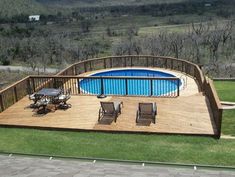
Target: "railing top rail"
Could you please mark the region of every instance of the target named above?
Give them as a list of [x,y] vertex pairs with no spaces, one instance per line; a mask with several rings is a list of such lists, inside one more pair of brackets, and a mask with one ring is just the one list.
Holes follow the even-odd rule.
[[75,65],[87,62],[95,61],[111,58],[119,58],[134,57],[140,58],[142,57],[157,58],[168,59],[175,60],[187,63],[195,66],[198,67],[199,71],[200,69],[197,64],[191,62],[186,60],[176,58],[172,57],[160,56],[144,55],[122,55],[120,56],[111,56],[96,58],[89,59],[77,62],[71,65],[66,68],[65,69],[65,70]]
[[28,76],[20,80],[15,83],[10,85],[10,86],[7,87],[2,90],[0,90],[0,94],[1,94],[11,88],[16,86],[29,78],[31,76]]
[[52,79],[54,78],[61,79],[59,78],[64,79],[62,78],[67,79],[102,79],[100,78],[105,79],[142,79],[159,80],[177,80],[180,78],[176,77],[152,77],[136,76],[44,76],[32,75],[28,77],[33,78],[39,78]]

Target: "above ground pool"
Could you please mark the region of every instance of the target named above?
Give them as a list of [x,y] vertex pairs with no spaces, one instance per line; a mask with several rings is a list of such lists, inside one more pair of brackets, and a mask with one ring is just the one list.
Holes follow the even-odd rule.
[[[156,96],[160,96],[168,94],[174,95],[177,90],[181,84],[180,79],[172,80],[168,80],[163,78],[176,78],[174,75],[167,73],[155,70],[145,69],[119,69],[115,70],[99,72],[89,76],[97,76],[97,78],[88,78],[80,80],[80,88],[81,92],[88,94],[92,94],[97,95],[101,94],[108,95],[135,95],[150,96],[148,95]],[[152,78],[161,78],[161,80],[156,80]],[[128,77],[128,79],[122,78],[122,76]],[[113,78],[106,78],[112,76]],[[147,76],[150,79],[146,79]],[[115,77],[120,77],[116,79]]]

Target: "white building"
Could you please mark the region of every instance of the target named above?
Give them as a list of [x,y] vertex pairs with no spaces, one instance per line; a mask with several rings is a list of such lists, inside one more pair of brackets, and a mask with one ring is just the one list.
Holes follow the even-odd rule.
[[40,15],[30,15],[29,17],[29,21],[39,21],[40,19]]

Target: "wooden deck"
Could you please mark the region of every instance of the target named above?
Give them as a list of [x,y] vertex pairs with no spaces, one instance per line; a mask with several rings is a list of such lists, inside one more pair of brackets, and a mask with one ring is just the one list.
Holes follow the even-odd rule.
[[[82,130],[114,131],[135,132],[164,133],[185,134],[214,135],[216,132],[214,121],[210,115],[211,111],[208,106],[206,98],[200,94],[196,94],[188,96],[181,96],[177,98],[160,98],[138,97],[107,97],[101,101],[111,101],[118,100],[123,101],[124,105],[122,109],[122,114],[117,119],[117,123],[109,119],[103,119],[100,124],[97,122],[99,109],[101,100],[96,98],[95,96],[73,96],[68,102],[72,104],[72,108],[65,110],[60,110],[52,111],[44,115],[40,115],[27,106],[31,103],[26,96],[25,97],[0,114],[0,125],[20,126],[31,127],[60,128]],[[135,122],[137,106],[139,101],[144,102],[157,102],[158,112],[156,119],[156,124],[151,123],[151,124],[142,123],[138,124]]]

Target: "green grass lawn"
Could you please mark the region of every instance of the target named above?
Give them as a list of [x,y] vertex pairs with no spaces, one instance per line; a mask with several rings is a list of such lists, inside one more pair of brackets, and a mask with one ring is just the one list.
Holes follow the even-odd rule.
[[0,128],[0,151],[41,154],[81,157],[94,157],[116,159],[132,160],[155,161],[167,162],[188,163],[224,165],[235,166],[235,140],[217,140],[212,138],[204,137],[177,136],[155,135],[118,134],[96,133],[72,132],[48,131],[21,129],[14,129]]
[[[235,81],[214,81],[214,82],[216,89],[221,101],[228,101],[235,102]],[[222,130],[222,132],[223,134],[235,136],[235,111],[234,109],[232,110],[224,110],[223,113]]]
[[215,84],[216,89],[221,101],[228,101],[235,102],[235,81],[214,81],[214,86]]
[[[42,154],[51,156],[56,155],[62,156],[79,157],[104,158],[127,160],[152,161],[180,163],[192,163],[209,165],[216,165],[235,166],[235,139],[222,139],[218,140],[210,137],[204,137],[168,135],[151,135],[129,134],[94,133],[82,132],[47,131],[45,130],[21,129],[13,128],[0,128],[0,152],[18,153]],[[226,82],[215,82],[219,94],[221,98],[232,101],[231,97],[235,98],[233,93],[235,85],[234,83]],[[235,135],[234,127],[235,123],[234,118],[235,113],[233,112],[225,111],[223,121],[223,134]]]

